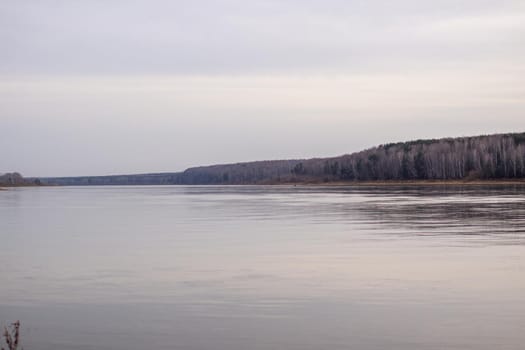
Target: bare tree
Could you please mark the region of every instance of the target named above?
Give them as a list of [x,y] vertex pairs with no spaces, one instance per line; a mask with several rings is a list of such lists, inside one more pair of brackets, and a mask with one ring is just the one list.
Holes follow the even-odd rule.
[[[19,345],[20,336],[19,335],[20,325],[20,321],[16,321],[10,325],[9,330],[8,327],[4,327],[3,337],[5,342],[7,346],[7,350],[17,350]],[[3,348],[2,346],[1,350],[5,350],[4,346]]]

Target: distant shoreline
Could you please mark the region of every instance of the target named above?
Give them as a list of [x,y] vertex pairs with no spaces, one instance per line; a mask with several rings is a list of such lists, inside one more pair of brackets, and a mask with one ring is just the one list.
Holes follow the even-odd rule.
[[93,176],[55,177],[27,178],[47,185],[236,185],[248,184],[253,185],[302,184],[329,185],[350,185],[354,186],[369,185],[474,185],[521,184],[521,180],[525,180],[525,132],[464,137],[435,139],[425,139],[403,142],[384,144],[357,152],[333,157],[302,159],[285,159],[256,161],[191,167],[183,171],[175,172]]
[[1,184],[0,187],[0,191],[2,191],[7,190],[11,188],[30,187],[47,187],[51,185],[39,184],[28,183],[26,184],[13,184],[15,185],[7,184]]
[[376,181],[352,181],[316,182],[294,183],[290,183],[290,185],[303,185],[328,186],[473,186],[496,185],[525,185],[525,180],[519,179],[521,180],[408,180],[404,181],[400,180],[394,180],[390,181],[386,180]]
[[[264,182],[249,184],[198,184],[194,185],[178,184],[166,184],[166,186],[317,186],[321,187],[354,186],[360,187],[373,186],[383,187],[396,186],[408,186],[412,187],[425,186],[486,186],[490,185],[495,186],[501,186],[514,185],[525,186],[525,179],[496,179],[492,180],[488,179],[486,180],[397,180],[360,181],[343,181],[321,182],[317,181],[289,182]],[[82,187],[105,186],[157,186],[155,185],[143,185],[139,184],[121,185],[117,184],[113,185],[39,185],[28,184],[24,185],[6,186],[0,187],[0,191],[4,191],[14,187]]]
[[10,188],[28,187],[41,187],[45,186],[46,187],[50,185],[46,185],[28,184],[23,184],[9,185],[3,184],[0,186],[0,190],[7,190]]

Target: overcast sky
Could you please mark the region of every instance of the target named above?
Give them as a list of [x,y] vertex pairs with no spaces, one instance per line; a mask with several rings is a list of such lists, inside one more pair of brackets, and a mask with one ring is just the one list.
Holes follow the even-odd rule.
[[254,160],[332,156],[353,152],[382,143],[422,138],[525,131],[525,1],[485,0],[377,0],[181,1],[101,1],[3,0],[0,4],[0,172],[19,171],[28,176],[92,175],[176,171],[196,165]]

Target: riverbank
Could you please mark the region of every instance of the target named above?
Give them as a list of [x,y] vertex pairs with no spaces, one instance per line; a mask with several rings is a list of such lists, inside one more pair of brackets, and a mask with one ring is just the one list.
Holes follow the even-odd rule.
[[[261,182],[253,184],[221,184],[199,185],[197,186],[230,186],[247,185],[282,186],[324,186],[328,187],[339,186],[422,186],[505,186],[514,185],[525,186],[525,179],[518,179],[514,180],[508,179],[503,180],[408,180],[404,181],[394,180],[368,181],[330,181],[326,182],[318,181],[299,181]],[[0,187],[1,192],[13,187],[22,187],[63,186],[67,187],[69,185],[28,184],[23,185],[11,185]],[[81,187],[89,187],[94,185],[84,185]],[[172,185],[176,187],[181,185]]]
[[1,184],[0,190],[7,190],[10,188],[28,187],[39,187],[46,186],[48,185],[37,184],[33,184],[29,183],[27,184],[21,184],[11,185]]
[[394,180],[368,181],[344,181],[322,182],[311,181],[305,182],[277,182],[263,183],[266,185],[288,185],[321,186],[496,186],[521,185],[525,186],[525,179],[518,179],[514,180],[510,179],[505,179],[503,180],[408,180],[404,181]]

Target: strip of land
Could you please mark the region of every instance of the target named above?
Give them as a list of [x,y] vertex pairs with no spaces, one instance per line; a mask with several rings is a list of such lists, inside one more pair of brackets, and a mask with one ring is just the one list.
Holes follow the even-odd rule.
[[401,185],[405,186],[426,185],[521,185],[525,179],[525,132],[467,137],[421,140],[384,144],[361,151],[336,157],[261,161],[193,167],[180,172],[99,176],[24,178],[19,173],[0,174],[0,187],[46,185],[76,186],[127,185],[287,185],[376,186]]
[[418,180],[400,181],[402,180],[394,181],[343,181],[325,182],[281,183],[267,183],[267,185],[281,185],[330,186],[487,186],[516,185],[525,186],[525,179],[497,179],[493,180]]
[[43,184],[84,186],[95,185],[249,185],[260,184],[267,185],[290,184],[345,185],[435,185],[517,184],[525,178],[525,133],[511,133],[468,137],[421,140],[384,144],[361,151],[336,157],[322,158],[259,161],[195,167],[187,169],[181,172],[121,175],[41,178]]

